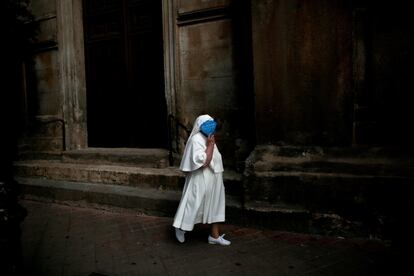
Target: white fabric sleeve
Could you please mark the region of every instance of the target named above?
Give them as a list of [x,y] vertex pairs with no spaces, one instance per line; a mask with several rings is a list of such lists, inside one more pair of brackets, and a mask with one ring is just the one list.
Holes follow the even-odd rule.
[[194,153],[194,157],[193,162],[198,165],[204,165],[207,158],[207,154],[204,152],[199,152],[195,154]]
[[[205,163],[207,159],[206,148],[206,139],[200,134],[196,134],[188,140],[186,147],[184,151],[182,161],[181,159],[180,169],[185,172],[194,171],[202,167]],[[214,164],[218,162],[214,162]]]
[[195,140],[192,149],[193,150],[192,157],[193,167],[199,168],[203,166],[204,165],[207,158],[207,155],[205,151],[206,147],[202,144]]

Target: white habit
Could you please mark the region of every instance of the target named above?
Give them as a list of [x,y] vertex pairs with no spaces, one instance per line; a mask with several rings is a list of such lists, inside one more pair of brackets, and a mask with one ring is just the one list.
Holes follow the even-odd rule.
[[203,167],[207,157],[206,150],[207,139],[200,131],[200,125],[208,120],[213,120],[209,115],[201,115],[195,121],[194,126],[186,145],[180,167],[182,171],[187,172],[186,179],[180,203],[175,216],[173,226],[182,230],[189,231],[193,230],[194,224],[201,223],[208,223],[208,224],[225,221],[225,192],[222,175],[223,171],[223,167],[221,155],[216,145],[214,145],[213,157],[208,167]]

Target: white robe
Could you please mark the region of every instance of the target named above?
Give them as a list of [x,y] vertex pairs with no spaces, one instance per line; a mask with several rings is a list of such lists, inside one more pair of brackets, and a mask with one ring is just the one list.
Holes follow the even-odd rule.
[[[207,156],[205,152],[207,139],[196,129],[207,118],[201,116],[196,121],[193,130],[187,143],[180,169],[187,172],[186,179],[181,200],[174,219],[173,226],[186,231],[192,231],[196,223],[208,223],[208,224],[225,221],[225,190],[222,177],[223,167],[221,155],[216,146],[214,146],[213,157],[208,167],[203,167]],[[198,120],[202,117],[203,120]]]

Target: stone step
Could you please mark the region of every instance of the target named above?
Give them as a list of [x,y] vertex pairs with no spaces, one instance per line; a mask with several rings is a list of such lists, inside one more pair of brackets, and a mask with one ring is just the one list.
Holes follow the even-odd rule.
[[395,209],[410,190],[414,183],[414,177],[401,177],[374,175],[356,175],[350,174],[328,173],[290,172],[257,172],[247,176],[244,186],[245,204],[247,205],[251,202],[259,201],[271,204],[286,204],[302,206],[303,208],[317,212],[331,212],[351,217],[363,216],[369,213],[385,214]]
[[[21,197],[25,199],[32,199],[67,204],[74,204],[80,206],[84,206],[102,208],[111,208],[116,207],[121,208],[125,208],[151,215],[169,216],[173,217],[178,206],[179,201],[181,197],[181,191],[161,190],[145,187],[136,187],[95,183],[66,181],[37,178],[17,177],[14,179],[20,184],[22,193]],[[227,217],[239,220],[242,207],[239,198],[226,195],[226,213]]]
[[[75,206],[90,207],[100,209],[105,209],[122,208],[150,215],[167,216],[173,218],[177,208],[181,196],[181,192],[172,190],[161,190],[145,187],[135,187],[107,184],[69,181],[38,178],[18,177],[14,177],[21,188],[21,193],[20,198],[30,200],[56,203]],[[226,194],[226,221],[227,223],[284,230],[299,232],[309,232],[310,218],[310,213],[306,210],[298,208],[300,207],[286,205],[263,209],[263,205],[259,204],[255,206],[250,205],[245,210],[242,204],[240,198]]]
[[324,149],[316,147],[303,147],[299,148],[293,147],[258,146],[246,162],[246,172],[265,172],[269,171],[286,172],[337,173],[360,175],[397,176],[405,176],[414,177],[414,160],[411,155],[398,154],[382,150],[371,149],[363,150],[352,149],[344,150],[332,148],[330,149]]
[[[411,191],[414,186],[414,162],[412,148],[374,148],[370,147],[362,148],[340,148],[304,147],[269,145],[257,145],[246,161],[243,184],[244,206],[253,219],[264,220],[274,217],[272,208],[264,210],[261,206],[295,205],[309,211],[310,228],[316,228],[346,231],[361,228],[355,232],[368,233],[385,237],[393,231],[396,218],[404,218],[409,206]],[[258,207],[248,207],[257,203],[261,202]],[[306,215],[299,213],[301,217]]]
[[[271,171],[290,172],[295,172],[297,171],[315,173],[341,173],[357,175],[370,175],[393,176],[397,175],[402,176],[409,176],[414,177],[414,164],[401,166],[404,163],[398,162],[393,163],[379,162],[382,160],[352,160],[348,159],[314,160],[304,160],[296,158],[281,158],[272,163]],[[256,171],[260,171],[260,167],[258,167]]]
[[264,161],[257,161],[249,170],[262,172],[266,171],[289,172],[295,172],[326,173],[340,173],[358,175],[396,176],[407,176],[414,177],[414,163],[410,160],[411,164],[404,160],[394,160],[376,159],[336,158],[315,158],[287,157],[273,156],[272,162]]
[[361,159],[366,158],[395,159],[411,159],[414,154],[414,148],[408,147],[382,147],[364,146],[342,147],[331,147],[309,146],[296,146],[288,145],[284,146],[278,145],[263,145],[257,145],[254,152],[254,155],[261,156],[270,154],[274,156],[289,157],[308,157],[317,156],[329,158],[337,157],[350,158],[359,158]]
[[62,152],[60,151],[35,151],[19,150],[17,156],[17,160],[23,161],[21,160],[54,160],[58,161],[62,160]]
[[244,202],[243,211],[244,216],[246,219],[244,224],[251,227],[258,226],[265,226],[269,228],[287,231],[304,232],[310,232],[310,228],[312,215],[310,211],[305,209],[301,206],[284,204],[269,204],[268,202],[254,201]]
[[252,227],[264,226],[268,228],[285,231],[299,232],[323,235],[331,235],[347,237],[370,237],[384,238],[384,234],[370,229],[375,223],[362,220],[353,220],[351,221],[347,218],[338,214],[330,212],[318,212],[306,209],[300,206],[285,204],[270,204],[267,202],[253,201],[255,202],[245,202],[243,212],[245,220],[245,225]]
[[85,149],[64,151],[62,154],[62,161],[69,163],[98,164],[135,166],[149,168],[165,168],[169,166],[169,151],[165,149],[150,148],[87,148]]
[[[78,182],[99,183],[133,187],[152,188],[159,190],[176,191],[182,191],[185,181],[185,176],[177,167],[155,168],[146,168],[131,166],[73,163],[55,161],[39,160],[16,161],[14,165],[15,171],[15,175],[19,177],[37,177],[46,179],[71,181]],[[237,196],[242,195],[242,175],[231,171],[226,171],[223,176],[226,189],[226,193]]]

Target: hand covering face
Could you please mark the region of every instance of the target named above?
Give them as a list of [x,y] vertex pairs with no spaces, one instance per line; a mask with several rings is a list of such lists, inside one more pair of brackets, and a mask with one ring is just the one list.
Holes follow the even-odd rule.
[[[195,171],[203,166],[207,157],[205,150],[206,150],[206,144],[207,138],[201,134],[200,129],[201,125],[207,121],[215,121],[212,117],[208,115],[201,115],[195,120],[192,131],[187,141],[182,160],[181,159],[180,170],[187,172]],[[214,145],[213,156],[209,166],[215,173],[224,172],[221,155],[216,145]]]

